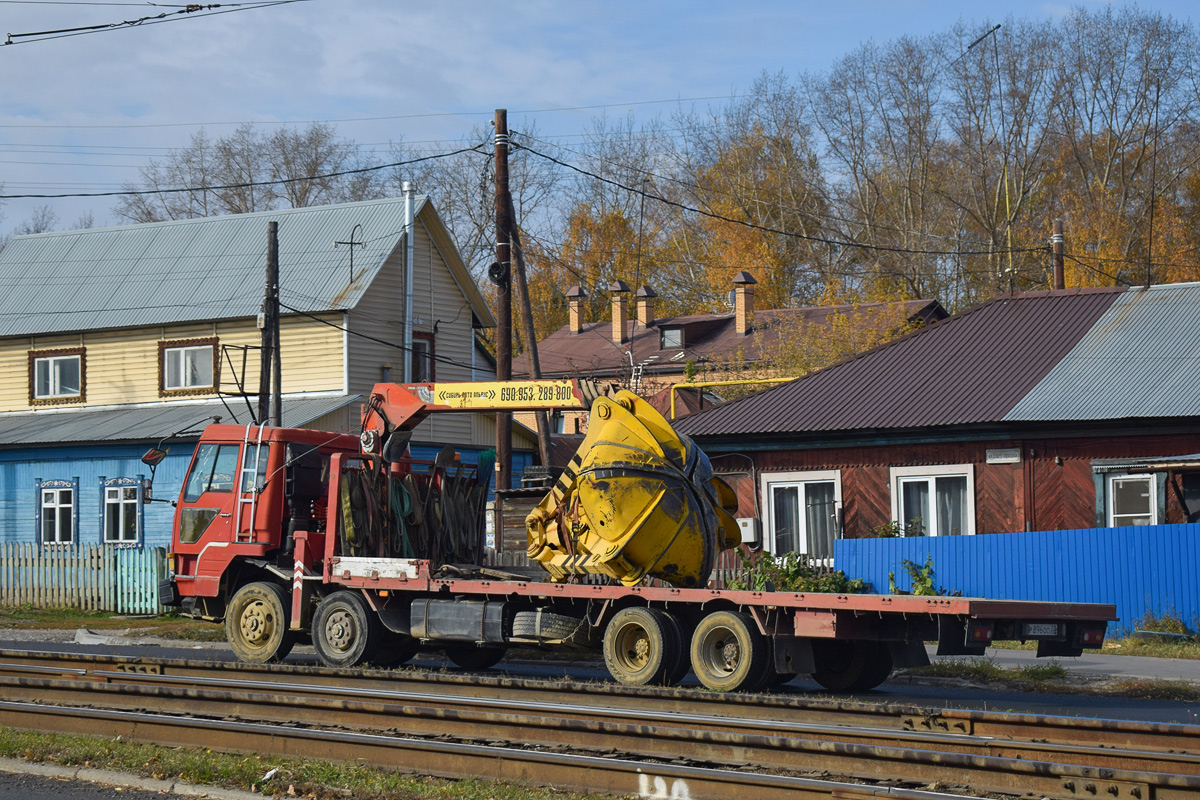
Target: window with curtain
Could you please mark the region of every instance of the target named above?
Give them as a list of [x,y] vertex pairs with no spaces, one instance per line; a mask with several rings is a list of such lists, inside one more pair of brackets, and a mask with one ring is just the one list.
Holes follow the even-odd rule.
[[833,542],[839,536],[840,475],[836,470],[804,473],[768,473],[763,476],[765,502],[767,506],[764,529],[766,538],[765,549],[775,554],[794,552],[806,554],[815,559],[831,559],[833,555]]
[[973,467],[969,465],[892,468],[893,517],[909,535],[961,535],[974,533],[973,483]]

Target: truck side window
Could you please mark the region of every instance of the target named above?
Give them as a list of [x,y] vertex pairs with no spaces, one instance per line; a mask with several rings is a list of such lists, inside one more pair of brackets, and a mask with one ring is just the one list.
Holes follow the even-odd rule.
[[233,492],[239,445],[231,444],[202,444],[199,448],[191,471],[185,484],[184,502],[196,502],[204,492]]

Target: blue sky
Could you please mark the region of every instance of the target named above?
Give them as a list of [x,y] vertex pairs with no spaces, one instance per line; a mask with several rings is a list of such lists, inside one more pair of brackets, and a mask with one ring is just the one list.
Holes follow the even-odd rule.
[[[334,120],[341,135],[385,149],[389,141],[456,140],[490,121],[494,108],[507,107],[514,127],[533,118],[544,136],[573,136],[583,131],[595,115],[622,116],[631,110],[639,120],[670,111],[680,100],[702,106],[743,90],[762,72],[822,71],[864,42],[944,32],[960,21],[981,31],[1009,16],[1054,20],[1075,6],[1103,8],[1100,2],[1067,3],[1014,0],[992,6],[946,0],[878,0],[729,2],[626,1],[482,3],[453,0],[419,3],[397,0],[314,0],[86,35],[0,46],[4,101],[0,106],[0,178],[6,194],[112,190],[138,177],[137,166],[184,144],[200,126],[217,136],[246,120],[269,128],[286,121]],[[120,21],[171,10],[132,2],[90,5],[0,1],[0,32],[14,34]],[[89,211],[98,225],[118,224],[110,213],[114,199],[12,199],[0,207],[0,235],[29,217],[35,207],[50,203],[64,228]],[[1150,0],[1138,5],[1183,19],[1193,18],[1194,1]]]

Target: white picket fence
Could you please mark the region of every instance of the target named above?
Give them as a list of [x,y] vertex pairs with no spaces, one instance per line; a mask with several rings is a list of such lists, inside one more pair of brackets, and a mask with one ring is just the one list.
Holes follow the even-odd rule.
[[158,583],[166,574],[165,550],[161,548],[118,548],[96,545],[69,546],[28,543],[0,543],[0,606],[62,607],[113,612],[123,614],[157,614],[164,610],[159,601]]

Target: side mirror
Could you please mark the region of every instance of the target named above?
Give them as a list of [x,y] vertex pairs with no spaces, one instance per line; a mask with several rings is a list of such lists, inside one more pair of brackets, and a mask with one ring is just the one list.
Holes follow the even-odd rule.
[[140,459],[146,466],[155,467],[168,455],[168,450],[156,447],[146,452]]

